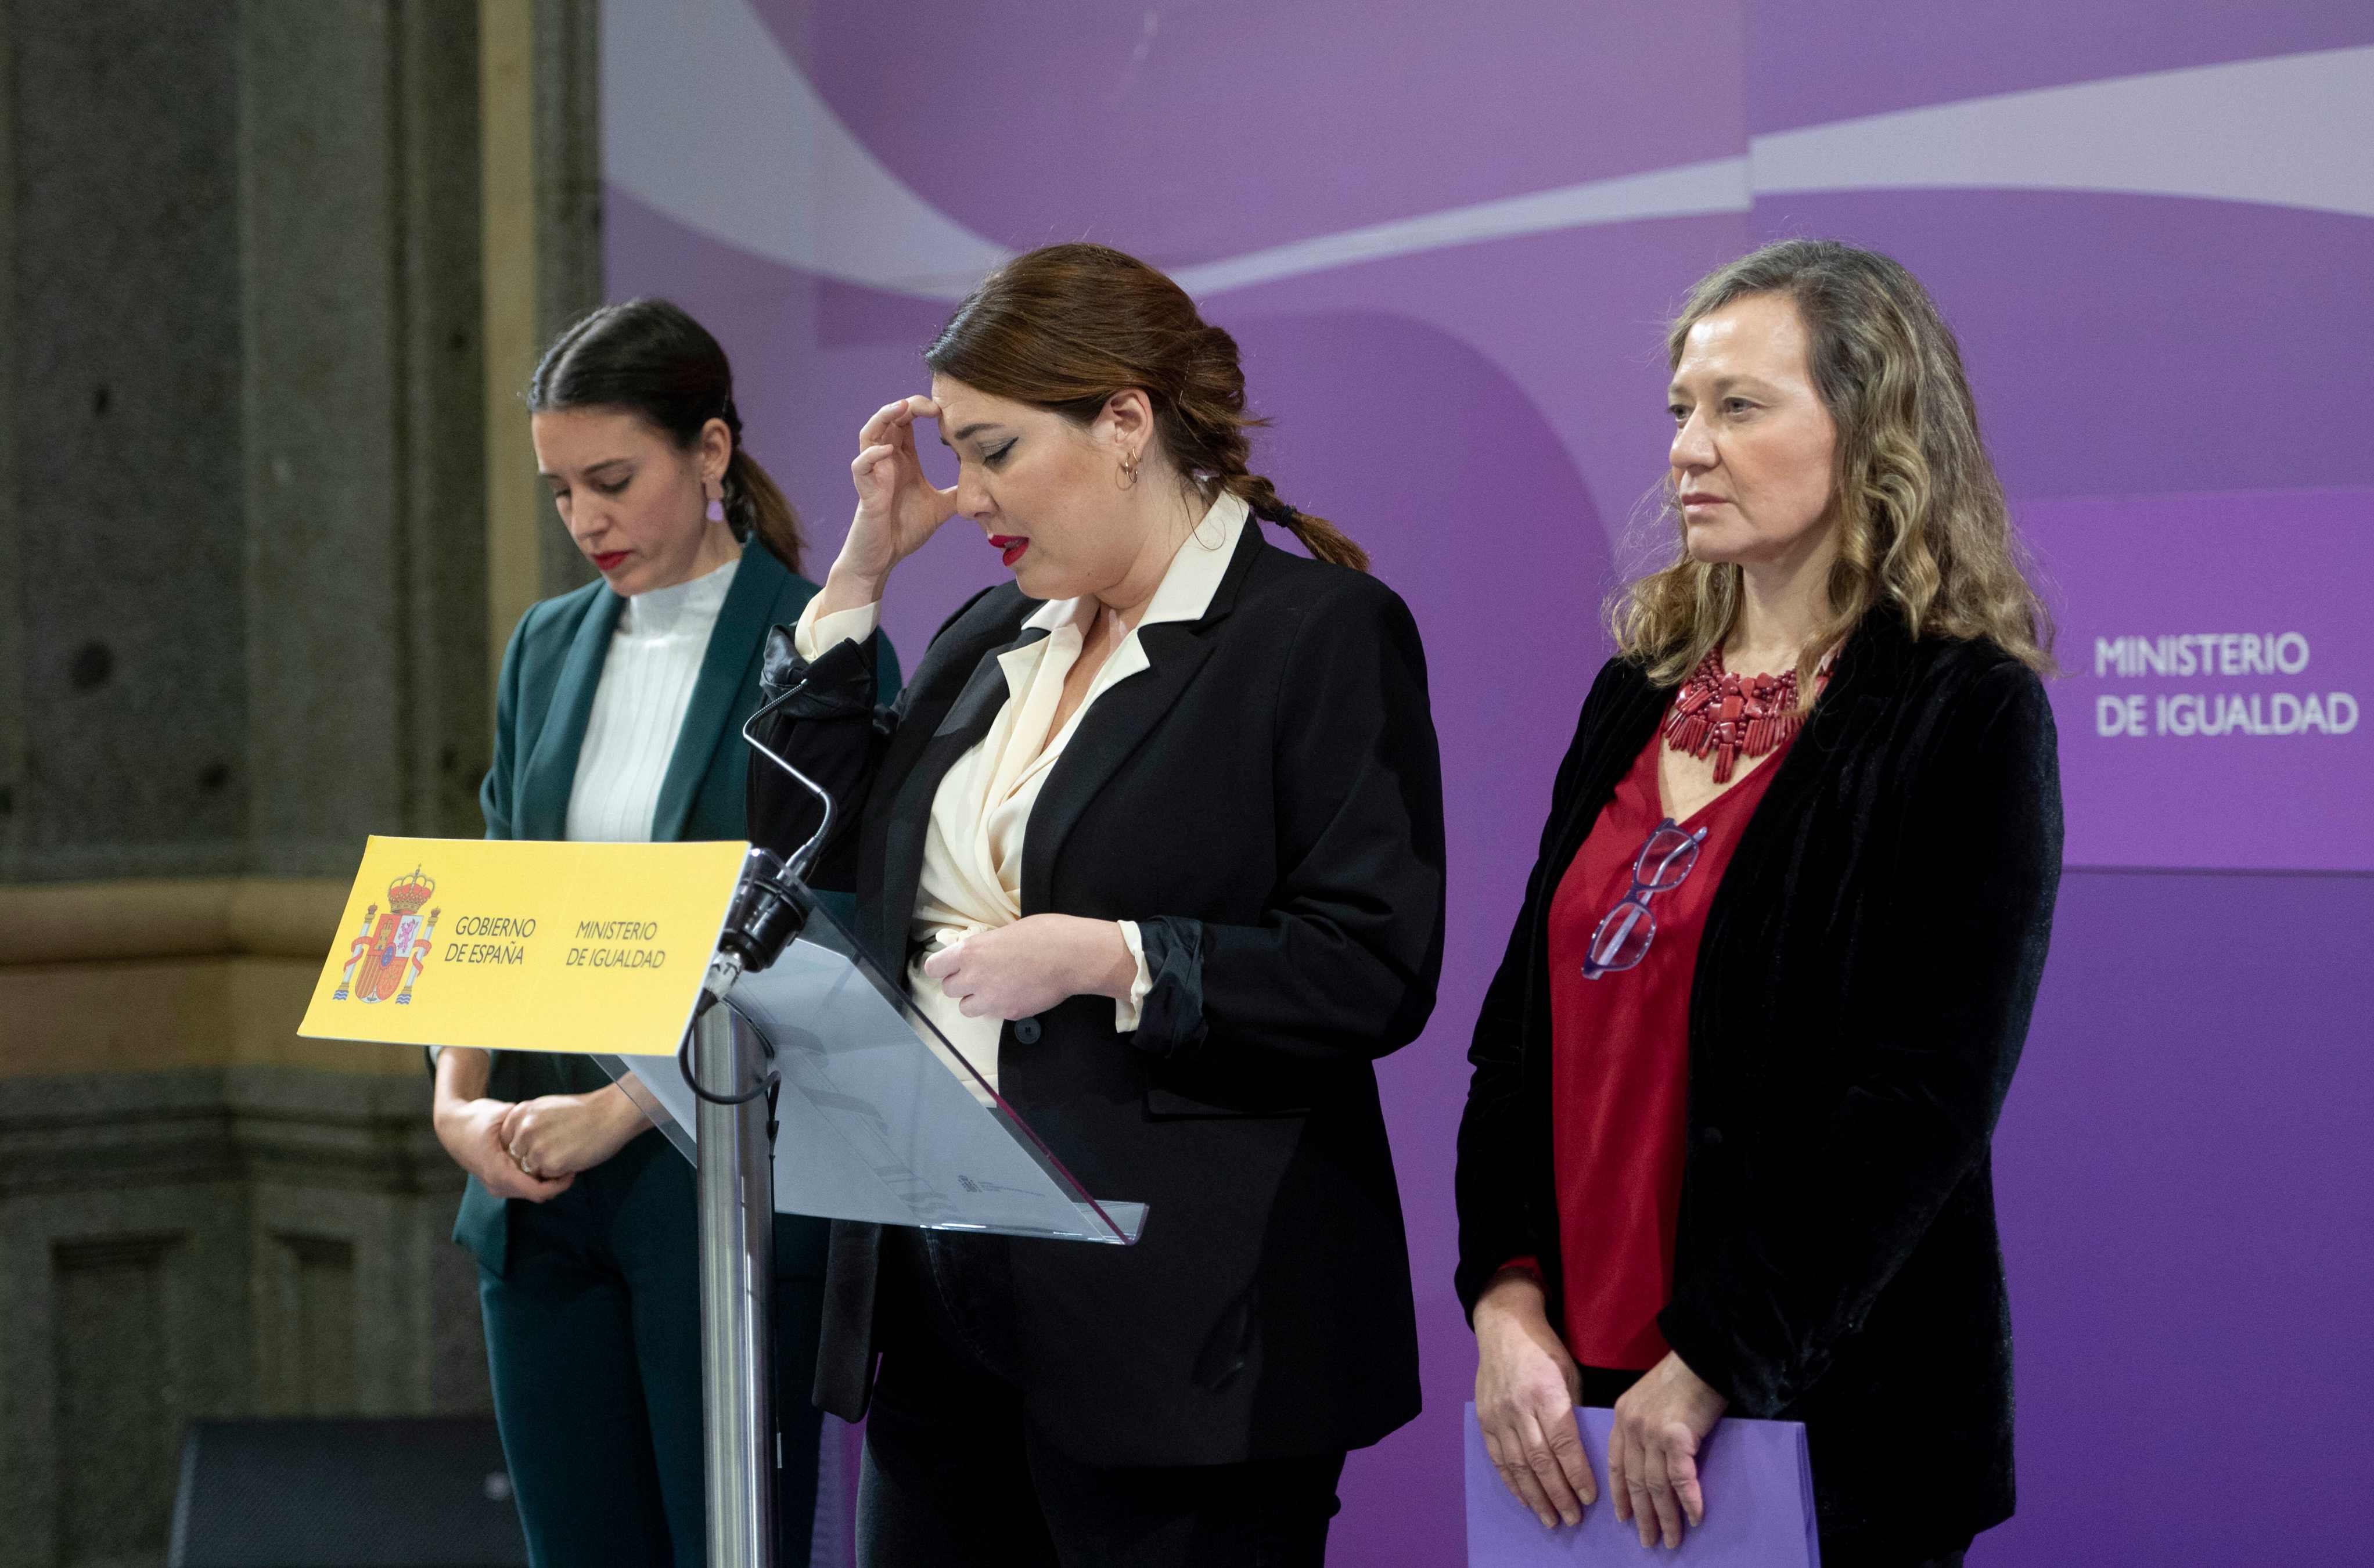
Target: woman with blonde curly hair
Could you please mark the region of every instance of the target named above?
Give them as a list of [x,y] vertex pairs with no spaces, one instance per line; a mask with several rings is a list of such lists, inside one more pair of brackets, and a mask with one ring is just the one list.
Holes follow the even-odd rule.
[[1459,1149],[1460,1291],[1478,1340],[1477,1409],[1489,1451],[1509,1487],[1551,1526],[1598,1502],[1573,1406],[1613,1405],[1608,1502],[1649,1542],[1675,1545],[1710,1507],[1696,1458],[1725,1414],[1806,1423],[1827,1566],[1949,1564],[2012,1508],[2010,1330],[1991,1185],[1989,1141],[2026,1033],[2047,949],[2062,843],[2055,732],[2041,684],[2051,629],[2026,575],[1951,333],[1921,284],[1891,259],[1829,241],[1773,243],[1702,279],[1671,329],[1670,504],[1680,526],[1676,558],[1617,595],[1610,614],[1618,648],[1585,700],[1515,928],[1477,1022]]

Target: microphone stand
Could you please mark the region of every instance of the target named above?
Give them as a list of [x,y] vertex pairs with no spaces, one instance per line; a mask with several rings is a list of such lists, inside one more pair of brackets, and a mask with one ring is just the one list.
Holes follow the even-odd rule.
[[697,1172],[700,1272],[707,1544],[709,1568],[777,1568],[778,1485],[782,1448],[773,1406],[772,1279],[774,1109],[781,1076],[770,1065],[773,1048],[720,1002],[742,974],[766,968],[802,930],[814,901],[801,878],[820,852],[833,819],[829,794],[757,737],[754,726],[781,708],[806,684],[805,678],[755,712],[741,732],[753,748],[817,797],[824,816],[815,834],[786,861],[753,845],[677,1060],[697,1102]]

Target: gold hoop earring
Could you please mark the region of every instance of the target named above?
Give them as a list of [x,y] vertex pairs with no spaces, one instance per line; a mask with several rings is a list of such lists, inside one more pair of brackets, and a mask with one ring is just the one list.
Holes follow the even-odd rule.
[[1139,478],[1139,457],[1133,456],[1124,460],[1120,466],[1120,477],[1118,488],[1124,491],[1134,489]]

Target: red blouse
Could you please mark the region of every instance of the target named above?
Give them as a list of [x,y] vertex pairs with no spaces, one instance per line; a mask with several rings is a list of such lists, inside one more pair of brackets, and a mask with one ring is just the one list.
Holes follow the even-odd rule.
[[1595,926],[1629,890],[1636,857],[1664,817],[1659,786],[1660,731],[1620,783],[1555,890],[1547,928],[1552,1042],[1553,1163],[1564,1276],[1564,1338],[1579,1363],[1609,1370],[1646,1370],[1668,1353],[1654,1319],[1670,1297],[1686,1138],[1688,1003],[1705,919],[1736,843],[1788,749],[1781,747],[1680,826],[1707,831],[1694,866],[1679,887],[1647,897],[1658,928],[1646,956],[1633,968],[1587,980],[1581,970]]

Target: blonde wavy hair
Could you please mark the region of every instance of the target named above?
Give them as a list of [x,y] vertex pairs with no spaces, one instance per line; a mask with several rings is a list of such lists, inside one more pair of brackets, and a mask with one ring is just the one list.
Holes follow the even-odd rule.
[[[1881,601],[1892,604],[1914,636],[1991,641],[2041,675],[2052,672],[2051,616],[2031,584],[2027,554],[2014,532],[2001,485],[1983,443],[1956,338],[1919,280],[1892,258],[1832,241],[1797,239],[1772,243],[1718,269],[1698,282],[1667,334],[1668,363],[1676,367],[1691,327],[1707,316],[1749,296],[1778,294],[1793,301],[1807,330],[1811,377],[1836,427],[1831,510],[1840,546],[1828,583],[1830,617],[1799,660],[1799,683],[1810,702],[1818,659]],[[1662,685],[1679,682],[1733,630],[1742,596],[1740,566],[1689,559],[1669,473],[1663,509],[1674,524],[1677,549],[1671,563],[1616,592],[1607,617],[1619,651]]]

